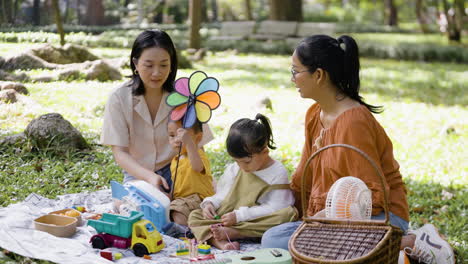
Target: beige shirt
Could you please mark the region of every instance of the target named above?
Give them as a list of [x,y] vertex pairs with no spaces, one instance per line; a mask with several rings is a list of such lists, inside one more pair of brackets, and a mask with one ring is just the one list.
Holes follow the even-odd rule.
[[[170,112],[172,108],[166,104],[166,98],[170,93],[164,92],[163,97],[159,106],[154,122],[152,122],[148,107],[143,95],[136,96],[132,95],[131,87],[127,81],[112,92],[105,107],[103,127],[101,137],[101,144],[115,146],[128,147],[130,155],[142,166],[153,171],[159,170],[170,163],[172,158],[177,154],[169,144],[167,129],[167,125]],[[214,138],[208,124],[203,124],[203,137],[199,145],[202,146]]]

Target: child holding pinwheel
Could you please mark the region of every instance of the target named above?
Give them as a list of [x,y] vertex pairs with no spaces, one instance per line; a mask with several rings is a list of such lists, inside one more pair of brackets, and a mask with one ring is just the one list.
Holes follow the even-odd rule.
[[205,153],[199,144],[203,136],[203,132],[202,123],[208,122],[211,117],[211,110],[216,109],[220,103],[220,97],[217,91],[219,87],[218,81],[211,77],[207,77],[205,73],[196,70],[189,78],[181,78],[176,81],[174,87],[176,91],[167,97],[166,103],[174,108],[171,112],[168,127],[169,143],[179,154],[173,158],[171,165],[171,170],[173,186],[172,198],[173,200],[170,205],[170,216],[174,222],[165,226],[163,230],[166,234],[174,237],[185,236],[188,231],[187,224],[187,220],[191,211],[200,207],[200,203],[204,198],[214,195],[213,183],[209,161]]
[[171,163],[171,174],[175,176],[177,173],[177,178],[174,182],[173,195],[170,207],[170,213],[171,219],[180,226],[169,225],[165,227],[166,234],[174,236],[184,235],[185,231],[180,225],[187,226],[188,216],[192,210],[199,208],[201,202],[205,197],[212,196],[214,192],[209,160],[203,149],[198,146],[203,134],[202,128],[202,124],[197,120],[191,128],[185,129],[182,126],[182,121],[175,121],[169,120],[168,127],[169,142],[175,150],[181,149],[180,154],[173,159]]
[[189,217],[189,226],[198,241],[207,241],[221,250],[238,250],[241,245],[236,241],[230,241],[245,238],[260,238],[267,229],[282,223],[293,221],[297,218],[297,211],[294,207],[294,198],[288,184],[288,172],[281,163],[271,158],[268,151],[275,148],[270,124],[268,119],[259,113],[254,120],[244,118],[237,121],[231,126],[226,142],[227,151],[235,162],[227,167],[217,186],[216,194],[203,200],[200,206],[202,209],[194,210]]

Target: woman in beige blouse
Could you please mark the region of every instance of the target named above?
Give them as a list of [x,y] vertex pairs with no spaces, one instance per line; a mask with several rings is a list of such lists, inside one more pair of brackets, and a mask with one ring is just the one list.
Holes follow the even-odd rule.
[[[105,108],[103,128],[101,138],[102,144],[111,146],[116,163],[123,169],[124,176],[124,183],[136,179],[143,180],[159,188],[162,186],[164,191],[170,192],[171,181],[170,164],[171,160],[176,154],[169,144],[167,130],[168,117],[171,109],[165,102],[166,97],[173,91],[173,85],[177,72],[177,54],[173,42],[166,32],[159,30],[146,30],[137,37],[133,45],[130,58],[130,63],[132,71],[131,79],[120,86],[111,93]],[[211,132],[206,125],[201,146],[212,139]]]

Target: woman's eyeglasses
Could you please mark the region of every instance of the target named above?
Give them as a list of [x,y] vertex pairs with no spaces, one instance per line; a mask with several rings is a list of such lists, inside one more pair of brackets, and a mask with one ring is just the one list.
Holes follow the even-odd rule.
[[308,71],[309,70],[297,71],[292,68],[290,69],[293,79],[295,79],[297,74],[300,73]]

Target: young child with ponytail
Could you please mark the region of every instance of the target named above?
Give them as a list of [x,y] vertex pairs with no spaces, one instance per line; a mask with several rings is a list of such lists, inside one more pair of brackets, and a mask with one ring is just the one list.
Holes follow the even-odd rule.
[[270,149],[275,149],[271,127],[268,118],[261,114],[257,114],[254,120],[244,118],[237,121],[231,126],[226,142],[227,151],[235,162],[227,166],[225,171],[218,183],[216,194],[210,197],[206,197],[200,205],[201,209],[193,211],[189,217],[189,226],[198,241],[207,241],[219,249],[228,250],[238,250],[240,246],[239,242],[233,240],[248,238],[260,238],[268,228],[287,222],[294,221],[297,217],[297,212],[294,206],[294,197],[288,186],[288,173],[284,166],[278,161],[271,158],[269,154]]

